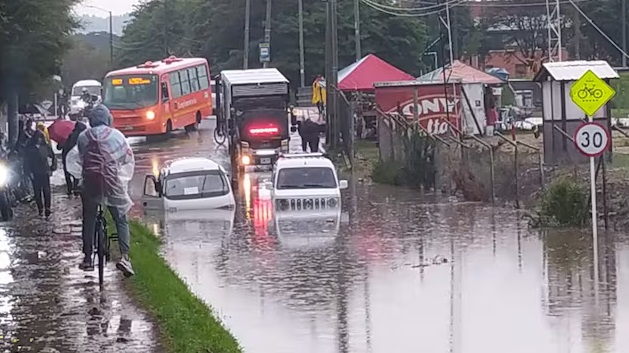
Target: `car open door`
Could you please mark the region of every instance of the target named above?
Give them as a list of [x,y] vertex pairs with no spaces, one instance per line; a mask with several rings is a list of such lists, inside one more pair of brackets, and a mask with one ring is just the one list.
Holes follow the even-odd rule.
[[142,204],[145,210],[163,210],[164,206],[162,187],[161,183],[153,174],[149,174],[145,176],[142,200]]

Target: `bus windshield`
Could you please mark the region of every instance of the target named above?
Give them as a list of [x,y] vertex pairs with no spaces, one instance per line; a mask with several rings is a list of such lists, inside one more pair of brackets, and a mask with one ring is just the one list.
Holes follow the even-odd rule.
[[104,88],[104,95],[103,104],[112,109],[135,109],[148,107],[158,103],[158,79],[157,75],[123,75],[121,76],[109,77],[105,79]]

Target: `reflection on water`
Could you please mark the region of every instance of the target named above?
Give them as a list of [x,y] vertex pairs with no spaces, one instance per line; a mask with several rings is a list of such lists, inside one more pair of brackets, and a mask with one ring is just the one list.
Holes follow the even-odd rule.
[[[198,214],[181,213],[161,215],[155,226],[164,236],[166,258],[197,294],[211,305],[248,352],[384,353],[393,352],[525,353],[538,352],[576,353],[595,352],[629,352],[629,336],[620,334],[629,330],[629,306],[621,299],[627,296],[629,277],[629,244],[613,234],[600,237],[599,291],[595,292],[590,235],[571,232],[531,233],[522,222],[520,215],[508,209],[495,209],[476,204],[449,203],[434,196],[430,198],[396,188],[350,184],[344,196],[342,213],[322,216],[274,214],[271,202],[260,186],[264,175],[252,174],[243,179],[239,192],[240,205],[233,211],[213,210]],[[153,169],[152,157],[156,155],[160,163],[186,153],[186,146],[201,150],[198,138],[183,141],[179,150],[164,149],[137,155],[141,178],[134,178],[133,190],[141,190],[143,175]],[[433,264],[433,258],[447,258],[447,263]]]
[[[623,291],[621,275],[629,272],[627,260],[629,247],[610,235],[601,237],[600,289],[598,306],[595,301],[590,235],[586,234],[553,232],[538,234],[528,231],[516,212],[473,204],[430,203],[408,192],[374,187],[356,186],[356,200],[344,200],[345,216],[304,217],[276,214],[260,205],[270,201],[255,197],[253,190],[234,214],[222,214],[234,223],[232,228],[202,218],[165,222],[166,256],[199,296],[212,305],[241,342],[247,352],[446,352],[629,352],[629,338],[616,334],[629,328],[629,306],[618,303],[618,293]],[[441,256],[449,261],[445,264],[431,264],[432,259]],[[313,235],[327,239],[310,243],[307,239]]]

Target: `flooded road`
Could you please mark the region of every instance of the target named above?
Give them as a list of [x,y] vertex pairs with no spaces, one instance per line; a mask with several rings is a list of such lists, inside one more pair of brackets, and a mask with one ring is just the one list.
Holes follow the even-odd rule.
[[[450,203],[428,199],[411,191],[371,185],[354,184],[344,193],[343,211],[324,214],[274,214],[268,195],[258,186],[257,179],[265,174],[254,174],[243,180],[237,210],[181,212],[159,216],[152,226],[165,237],[165,257],[198,296],[210,303],[247,352],[257,353],[310,352],[325,353],[358,352],[383,353],[394,352],[531,353],[629,352],[629,336],[620,333],[629,331],[629,248],[629,242],[618,236],[601,236],[598,293],[594,287],[590,236],[573,232],[531,233],[515,211],[462,203]],[[136,150],[138,171],[133,183],[134,198],[141,196],[144,175],[169,158],[195,154],[225,156],[214,151],[210,130],[205,129],[196,136],[181,136],[162,145],[141,144]]]

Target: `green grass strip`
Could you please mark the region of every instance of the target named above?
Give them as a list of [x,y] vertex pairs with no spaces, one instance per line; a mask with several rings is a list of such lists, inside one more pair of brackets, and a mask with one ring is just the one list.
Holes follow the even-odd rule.
[[[241,353],[241,348],[236,340],[205,303],[192,293],[182,279],[172,270],[163,257],[159,255],[160,247],[160,240],[144,225],[136,221],[130,221],[131,239],[131,250],[130,255],[136,274],[130,281],[131,291],[140,304],[148,311],[157,322],[164,347],[168,353]],[[113,221],[108,224],[113,225]]]

